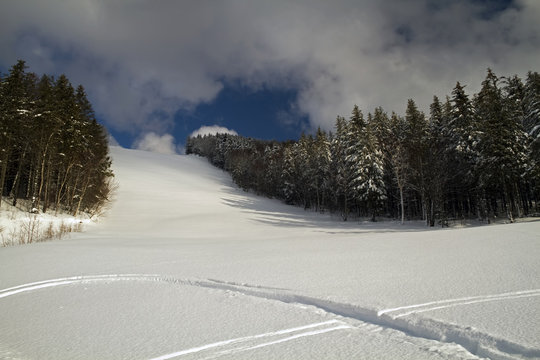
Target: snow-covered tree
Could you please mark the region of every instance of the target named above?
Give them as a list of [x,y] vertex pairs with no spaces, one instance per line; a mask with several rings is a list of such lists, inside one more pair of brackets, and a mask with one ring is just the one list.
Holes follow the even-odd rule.
[[289,204],[296,204],[299,197],[299,191],[298,187],[297,180],[299,176],[296,164],[294,150],[294,145],[286,146],[284,150],[283,166],[283,170],[281,178],[282,182],[282,190],[285,201]]
[[9,196],[15,206],[18,199],[29,200],[31,212],[38,211],[41,204],[43,213],[53,206],[55,211],[62,210],[76,213],[82,209],[89,211],[95,210],[105,201],[110,189],[108,180],[111,176],[107,136],[103,127],[97,123],[90,103],[82,86],[75,91],[66,76],[62,75],[55,81],[52,77],[45,75],[39,79],[35,74],[25,72],[26,67],[24,61],[20,61],[10,69],[9,75],[0,81],[0,197]]
[[418,110],[415,101],[409,98],[407,106],[405,118],[405,134],[404,145],[407,152],[408,173],[407,178],[407,185],[413,193],[411,198],[412,204],[411,210],[416,216],[420,215],[423,219],[427,219],[426,174],[426,155],[428,139],[428,125],[424,114]]
[[[519,203],[518,184],[521,177],[526,171],[528,162],[527,135],[523,130],[522,125],[513,118],[511,108],[505,99],[501,89],[498,84],[499,80],[492,71],[488,69],[488,73],[480,91],[475,98],[475,108],[479,137],[479,157],[478,166],[480,185],[490,197],[496,199],[501,197],[497,194],[502,194],[501,204],[509,219],[513,221],[515,216],[521,214],[521,207]],[[491,208],[495,216],[497,212],[497,208]]]
[[319,211],[324,210],[326,203],[326,198],[329,191],[327,179],[329,177],[331,157],[330,144],[327,134],[318,128],[315,139],[313,143],[313,154],[311,164],[313,171],[313,188],[316,198],[316,209]]
[[335,186],[335,193],[337,201],[337,205],[340,210],[343,220],[347,221],[350,209],[350,202],[354,197],[353,181],[354,177],[354,171],[351,163],[354,159],[353,155],[350,153],[351,149],[350,143],[349,124],[345,118],[338,116],[336,120],[336,132],[332,142],[331,150],[333,163],[332,166],[335,178],[334,182]]
[[531,172],[537,187],[540,189],[540,74],[537,72],[529,72],[524,86],[523,103],[523,127],[529,136],[530,144],[532,165]]
[[[525,85],[516,77],[507,78],[504,87],[497,85],[498,79],[489,71],[488,78],[482,85],[482,91],[471,101],[459,81],[444,103],[435,96],[430,108],[429,121],[411,98],[408,102],[405,117],[393,113],[390,119],[380,107],[365,120],[360,107],[354,106],[349,120],[338,115],[335,125],[335,134],[318,130],[315,135],[303,135],[299,140],[278,144],[253,139],[249,148],[239,148],[239,144],[247,139],[239,136],[223,138],[218,136],[189,138],[187,144],[188,151],[206,156],[214,163],[233,173],[233,179],[242,187],[268,196],[281,198],[288,203],[316,209],[339,212],[346,221],[351,212],[374,218],[377,213],[394,216],[425,219],[428,225],[434,226],[438,218],[444,225],[448,218],[486,217],[489,211],[494,215],[498,209],[510,210],[510,217],[532,210],[540,196],[538,158],[540,125],[538,123],[540,88],[538,73],[530,73]],[[528,149],[536,146],[531,153]]]
[[408,184],[409,168],[409,162],[407,150],[405,143],[405,132],[406,124],[404,119],[400,117],[395,113],[392,113],[391,120],[391,129],[390,138],[393,145],[390,154],[390,160],[394,181],[399,191],[400,205],[400,212],[401,222],[403,225],[405,218],[405,195],[404,193],[407,182]]

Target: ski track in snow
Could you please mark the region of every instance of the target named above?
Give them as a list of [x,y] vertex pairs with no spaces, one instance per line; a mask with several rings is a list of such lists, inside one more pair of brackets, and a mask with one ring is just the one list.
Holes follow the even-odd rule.
[[413,314],[460,306],[485,302],[498,301],[502,300],[515,299],[540,296],[540,289],[533,289],[535,290],[518,291],[499,294],[479,296],[450,299],[430,302],[382,310],[378,311],[377,315],[380,316],[386,314],[403,310],[416,309],[416,310],[407,311],[391,317],[395,319],[411,315]]
[[303,326],[266,333],[238,338],[222,341],[180,351],[164,355],[149,360],[164,360],[199,352],[213,348],[223,347],[229,345],[247,342],[262,338],[273,337],[280,335],[289,334],[300,331],[333,324],[340,324],[337,326],[309,331],[272,341],[220,351],[207,358],[213,358],[221,356],[250,350],[264,347],[292,340],[303,337],[316,335],[338,330],[353,328],[345,323],[337,320],[331,320],[324,322],[316,323]]
[[[415,318],[413,322],[403,319],[410,315],[447,308],[492,301],[499,301],[540,296],[540,289],[510,292],[504,293],[442,300],[375,311],[352,304],[342,303],[291,293],[285,289],[270,288],[258,285],[241,284],[217,280],[198,280],[178,279],[156,274],[112,274],[66,277],[29,283],[0,290],[0,299],[19,294],[43,289],[80,283],[112,282],[117,281],[155,281],[181,285],[192,286],[235,292],[250,296],[306,306],[312,306],[338,316],[362,321],[371,325],[376,325],[401,331],[407,335],[447,343],[454,343],[460,345],[474,355],[496,359],[518,359],[524,357],[540,358],[540,349],[526,346],[493,336],[473,329],[426,318]],[[212,358],[255,349],[301,338],[355,327],[339,320],[332,320],[327,322],[311,324],[299,327],[217,342],[160,356],[151,360],[169,359],[214,348],[218,348],[259,339],[292,333],[324,326],[325,328],[303,332],[275,340],[222,350],[207,357]]]

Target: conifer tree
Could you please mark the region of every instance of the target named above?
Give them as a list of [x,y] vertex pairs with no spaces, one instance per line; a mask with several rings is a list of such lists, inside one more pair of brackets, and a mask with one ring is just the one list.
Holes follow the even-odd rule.
[[[2,125],[0,126],[3,130],[4,144],[3,150],[5,159],[4,166],[9,166],[9,162],[15,163],[15,171],[10,180],[3,176],[1,188],[5,194],[4,187],[8,179],[12,185],[7,190],[9,195],[13,200],[13,205],[16,206],[26,162],[28,161],[27,156],[29,152],[29,143],[28,139],[34,107],[32,99],[34,76],[25,73],[26,65],[24,61],[20,60],[10,70],[9,74],[5,79],[2,87],[3,95]],[[8,168],[1,170],[4,175]]]
[[405,219],[405,203],[404,192],[408,183],[409,169],[409,159],[407,151],[405,130],[406,126],[405,120],[397,115],[396,113],[392,113],[391,120],[391,132],[389,135],[393,146],[390,152],[390,161],[395,183],[399,192],[399,198],[401,223],[403,224]]
[[423,113],[419,111],[414,100],[410,99],[408,101],[405,119],[405,148],[407,152],[408,161],[408,187],[415,192],[412,201],[416,203],[415,210],[416,215],[420,215],[423,219],[427,219],[428,206],[426,194],[426,176],[425,172],[426,166],[425,160],[428,129],[427,122]]
[[393,112],[390,119],[380,107],[365,120],[359,107],[355,105],[349,119],[337,116],[334,134],[318,130],[315,137],[304,135],[296,142],[288,142],[277,145],[255,140],[250,150],[240,149],[240,145],[219,136],[190,138],[187,142],[188,151],[206,156],[215,164],[232,172],[233,178],[242,188],[281,198],[291,204],[339,212],[346,221],[352,212],[374,218],[379,211],[389,216],[400,216],[402,223],[406,218],[422,218],[432,227],[438,218],[443,226],[451,219],[471,218],[476,214],[481,220],[502,210],[512,219],[537,207],[537,200],[540,195],[539,166],[540,130],[540,81],[537,73],[530,73],[524,85],[517,76],[505,78],[504,87],[492,72],[488,70],[488,77],[482,84],[482,89],[472,102],[459,81],[444,103],[435,96],[430,107],[429,122],[412,99],[408,101],[405,118]]
[[520,177],[525,171],[528,159],[526,146],[527,142],[520,124],[512,118],[510,109],[503,98],[502,92],[498,84],[499,80],[489,68],[488,73],[480,91],[475,98],[475,108],[479,132],[479,144],[480,156],[478,166],[480,177],[480,186],[485,189],[492,201],[492,211],[497,214],[497,207],[498,194],[502,194],[502,207],[510,221],[514,221],[514,217],[521,214],[518,192],[518,182]]
[[53,205],[56,211],[63,210],[71,211],[76,214],[80,210],[95,210],[105,201],[110,191],[109,179],[112,175],[108,153],[107,136],[103,127],[97,123],[83,87],[79,87],[76,94],[67,77],[62,75],[55,81],[46,74],[39,79],[35,74],[25,72],[26,67],[24,61],[20,61],[10,69],[10,75],[0,80],[0,139],[0,200],[8,195],[16,206],[18,199],[26,199],[30,211],[38,212],[41,204],[43,213]]
[[448,124],[445,127],[444,132],[448,140],[446,151],[448,158],[448,170],[449,205],[453,214],[458,214],[460,218],[466,216],[472,211],[467,205],[471,197],[479,197],[473,194],[477,185],[477,178],[476,165],[479,154],[478,145],[478,133],[476,129],[473,106],[468,96],[465,91],[465,87],[458,82],[452,92],[452,96],[450,100],[451,107],[451,111]]
[[385,169],[385,161],[383,152],[377,138],[374,126],[369,125],[374,123],[370,113],[368,117],[368,125],[365,129],[365,142],[363,148],[360,167],[363,169],[363,180],[360,188],[361,200],[366,203],[366,211],[369,212],[372,221],[375,221],[376,216],[380,213],[383,203],[387,196],[384,179]]
[[265,184],[266,192],[269,197],[278,197],[280,192],[281,176],[283,172],[283,163],[282,159],[283,155],[283,150],[279,143],[275,142],[270,145],[270,144],[265,147],[263,159],[264,164],[268,167],[264,177],[266,185]]
[[396,204],[395,202],[398,197],[394,184],[394,175],[392,169],[392,163],[391,158],[394,145],[392,138],[392,133],[391,122],[386,112],[385,113],[381,106],[375,109],[372,119],[368,124],[370,131],[374,134],[378,147],[382,154],[383,170],[383,178],[386,196],[386,204],[384,208],[388,216],[397,216]]
[[366,154],[368,151],[366,147],[367,143],[366,134],[366,123],[362,113],[356,104],[352,111],[350,119],[347,125],[347,130],[345,138],[346,149],[345,162],[350,174],[348,187],[351,191],[350,200],[354,201],[359,214],[361,213],[361,206],[360,202],[364,199],[362,192],[365,191],[365,182],[367,181],[365,171]]
[[430,116],[426,160],[427,165],[425,170],[426,178],[426,192],[428,208],[427,215],[427,222],[429,226],[434,226],[436,217],[445,217],[444,212],[444,194],[447,183],[448,171],[448,157],[446,151],[447,147],[444,128],[447,124],[448,118],[443,115],[443,107],[437,96],[434,96],[432,104],[430,106]]
[[314,143],[314,152],[313,161],[314,177],[313,182],[316,198],[316,209],[319,211],[323,210],[326,205],[325,201],[327,196],[328,188],[327,177],[329,177],[331,157],[330,147],[330,143],[326,133],[322,131],[319,126],[317,131]]
[[336,120],[336,133],[332,143],[332,149],[333,169],[335,176],[335,182],[337,205],[340,210],[343,220],[347,221],[349,213],[350,200],[352,199],[353,195],[352,183],[353,175],[353,170],[350,165],[351,158],[349,152],[350,148],[349,143],[349,124],[344,117],[338,116]]
[[[35,164],[36,178],[40,180],[35,184],[33,192],[33,199],[34,201],[33,208],[39,209],[42,196],[47,199],[47,190],[49,189],[52,169],[52,158],[56,151],[61,123],[61,118],[56,112],[52,90],[52,80],[48,75],[43,75],[40,80],[37,86],[38,95],[37,104],[37,112],[35,122],[36,129],[35,146]],[[46,206],[45,205],[42,212],[46,212]]]
[[523,124],[524,130],[529,136],[532,166],[531,167],[531,174],[537,187],[537,191],[540,191],[540,74],[537,72],[529,72],[524,86],[523,103]]
[[283,185],[283,196],[285,200],[288,204],[297,204],[298,192],[297,186],[298,172],[296,166],[296,162],[294,156],[293,149],[294,145],[290,145],[285,147],[284,152],[284,157],[283,172],[281,177]]
[[305,209],[311,207],[311,198],[310,193],[315,187],[315,175],[316,171],[313,167],[313,162],[309,160],[313,158],[313,137],[302,134],[298,143],[293,148],[295,156],[296,166],[298,176],[297,183],[297,188],[300,190],[301,202]]

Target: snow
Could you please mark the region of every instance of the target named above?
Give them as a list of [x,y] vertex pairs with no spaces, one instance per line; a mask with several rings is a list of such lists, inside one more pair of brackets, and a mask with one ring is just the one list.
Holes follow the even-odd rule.
[[198,157],[156,154],[113,147],[112,153],[119,190],[108,217],[85,226],[85,231],[57,241],[0,248],[0,358],[29,359],[211,359],[323,358],[328,359],[476,359],[483,356],[498,359],[540,358],[540,221],[496,225],[472,226],[456,229],[427,229],[420,223],[379,222],[342,222],[332,216],[313,213],[237,190],[229,176]]
[[44,241],[52,237],[57,239],[63,237],[69,232],[82,230],[84,227],[92,222],[89,215],[85,213],[81,213],[76,217],[70,215],[62,212],[55,214],[55,210],[50,210],[46,213],[41,213],[37,208],[32,208],[31,201],[25,201],[19,200],[17,206],[12,206],[8,199],[3,199],[0,208],[0,246],[8,246],[23,243]]

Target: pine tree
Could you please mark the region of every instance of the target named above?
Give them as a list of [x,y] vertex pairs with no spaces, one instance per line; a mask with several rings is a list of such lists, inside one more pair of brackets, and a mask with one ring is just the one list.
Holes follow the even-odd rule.
[[452,213],[457,217],[464,217],[469,215],[472,210],[468,204],[470,203],[469,199],[479,197],[474,194],[477,184],[477,180],[476,165],[479,154],[478,145],[478,133],[476,129],[473,106],[468,96],[465,91],[465,87],[458,82],[452,92],[452,96],[450,100],[451,110],[448,123],[445,126],[443,131],[447,138],[446,151],[448,158],[448,171],[449,205]]
[[316,199],[316,208],[318,211],[322,211],[326,205],[326,197],[328,192],[327,179],[329,175],[331,158],[330,143],[326,133],[322,131],[319,126],[317,131],[314,143],[314,154],[312,157],[313,161],[314,177],[313,182]]
[[56,214],[60,209],[60,204],[65,201],[69,202],[68,195],[69,191],[68,186],[72,179],[72,173],[75,167],[80,165],[80,160],[78,142],[80,114],[79,110],[76,104],[75,92],[71,84],[65,75],[61,75],[54,84],[53,90],[54,102],[56,110],[56,114],[62,119],[59,134],[59,141],[55,162],[57,168],[55,184],[56,186],[54,203]]
[[83,87],[79,87],[76,95],[67,77],[62,76],[56,81],[45,75],[39,79],[34,73],[26,73],[24,61],[20,61],[11,68],[10,75],[0,81],[0,138],[0,196],[10,195],[15,206],[18,199],[30,200],[30,211],[37,212],[42,202],[44,213],[52,204],[58,212],[61,207],[76,213],[83,207],[88,211],[105,198],[110,190],[108,180],[112,175],[108,153],[107,135],[103,127],[97,123]]
[[[54,104],[52,85],[52,80],[48,75],[43,75],[40,80],[37,87],[38,94],[37,107],[37,112],[35,120],[36,133],[35,142],[35,163],[36,179],[40,179],[36,183],[33,192],[33,199],[34,201],[33,208],[39,209],[42,196],[47,198],[49,186],[50,186],[52,167],[52,157],[56,150],[56,145],[59,140],[59,131],[61,124],[61,120],[56,111]],[[45,205],[42,212],[46,212],[47,208]]]
[[[429,226],[434,226],[436,217],[444,218],[444,194],[447,183],[448,171],[448,157],[446,152],[447,144],[444,129],[447,124],[447,118],[443,113],[443,106],[437,96],[434,96],[433,101],[430,107],[430,115],[426,161],[428,165],[425,170],[426,178],[426,192],[428,208],[427,214],[427,218]],[[443,226],[445,221],[441,219]]]
[[[108,155],[108,145],[107,134],[101,126],[97,123],[94,111],[90,102],[82,85],[79,85],[76,91],[75,98],[79,113],[80,119],[78,123],[80,127],[79,142],[78,146],[83,148],[78,150],[85,154],[85,159],[80,161],[80,164],[84,163],[84,166],[79,166],[75,184],[73,185],[72,196],[75,201],[72,205],[71,210],[75,217],[85,204],[95,204],[99,206],[108,200],[109,192],[108,180],[112,175],[110,169],[111,161]],[[86,151],[81,149],[89,149]]]
[[350,164],[351,158],[349,152],[349,125],[345,118],[338,116],[336,120],[336,133],[332,143],[332,158],[333,162],[332,166],[335,177],[334,183],[336,191],[337,206],[340,210],[343,220],[347,222],[350,208],[350,202],[353,197],[352,181],[353,177],[353,170]]
[[295,158],[298,177],[297,182],[297,187],[300,191],[302,205],[306,209],[311,207],[311,192],[316,186],[315,181],[316,175],[315,177],[316,170],[313,166],[313,149],[313,140],[312,136],[307,136],[303,133],[295,147],[293,147]]
[[290,145],[285,147],[284,152],[284,157],[283,172],[281,177],[283,186],[283,196],[287,204],[297,204],[298,194],[297,182],[298,176],[298,172],[296,167],[296,163],[294,157],[293,149],[294,145]]
[[444,103],[435,96],[430,107],[429,122],[412,99],[408,101],[405,118],[393,113],[390,119],[380,107],[365,120],[358,106],[354,106],[350,118],[337,117],[335,134],[317,131],[316,136],[304,135],[296,142],[283,143],[279,145],[255,141],[253,148],[241,150],[231,139],[218,136],[188,139],[188,152],[206,156],[214,163],[232,172],[233,178],[242,188],[285,199],[288,203],[340,212],[344,220],[348,219],[351,211],[374,218],[377,213],[384,211],[387,216],[400,216],[402,223],[405,218],[422,218],[432,227],[439,218],[444,227],[449,218],[470,218],[475,214],[482,219],[495,215],[502,209],[507,212],[510,219],[523,213],[529,213],[540,196],[540,135],[540,81],[537,73],[530,73],[525,84],[516,76],[505,79],[504,88],[492,72],[488,70],[488,77],[482,84],[482,89],[472,102],[459,81]]
[[529,72],[524,86],[523,103],[523,124],[524,130],[529,136],[529,145],[531,152],[531,159],[532,163],[531,168],[531,175],[537,188],[537,192],[540,192],[540,74],[537,72]]
[[426,166],[427,136],[428,132],[427,122],[423,113],[419,111],[414,101],[409,98],[406,112],[405,121],[405,140],[404,144],[407,152],[408,160],[408,187],[415,192],[412,200],[417,204],[415,207],[415,213],[421,215],[422,219],[427,219],[428,206],[426,193],[427,191],[426,176],[425,172]]
[[390,161],[394,180],[399,191],[401,223],[403,224],[405,219],[405,206],[404,191],[409,181],[408,177],[410,173],[409,168],[409,159],[406,144],[406,124],[404,119],[400,117],[395,113],[392,113],[391,120],[391,129],[390,138],[393,145],[390,155]]
[[[0,187],[2,190],[2,195],[6,193],[13,199],[13,205],[16,205],[21,187],[22,180],[28,159],[27,156],[30,150],[30,145],[29,138],[34,110],[33,96],[35,84],[35,75],[25,73],[26,66],[24,61],[20,60],[10,70],[9,74],[5,79],[2,88],[3,95],[2,114],[0,129],[2,133],[2,138],[3,167],[1,171]],[[14,165],[15,169],[11,179],[7,179],[7,172],[10,162]],[[3,190],[9,180],[12,185]]]
[[363,197],[365,189],[366,176],[365,171],[365,157],[367,152],[366,145],[367,141],[366,136],[366,123],[362,113],[356,104],[353,109],[349,122],[347,124],[347,129],[345,139],[345,165],[348,169],[350,175],[348,180],[349,184],[347,186],[350,190],[349,198],[354,202],[360,216],[362,205]]
[[393,182],[394,175],[392,171],[391,155],[393,150],[392,133],[390,118],[388,116],[381,107],[375,109],[371,122],[368,123],[369,131],[374,135],[377,146],[381,153],[383,166],[383,179],[385,190],[384,190],[386,202],[384,207],[387,216],[397,216],[395,200],[397,196]]
[[[502,206],[510,221],[514,221],[514,217],[521,214],[521,207],[518,194],[518,181],[525,171],[528,159],[526,146],[527,142],[521,125],[512,118],[511,110],[506,102],[498,85],[499,80],[489,68],[488,73],[480,91],[475,98],[475,110],[478,121],[480,158],[478,165],[480,177],[480,185],[494,201],[498,198],[498,194],[502,194]],[[493,206],[496,213],[497,206]]]
[[281,181],[281,176],[283,172],[283,150],[281,145],[274,141],[271,145],[267,145],[264,152],[263,161],[267,165],[267,170],[264,178],[266,183],[265,186],[265,190],[266,194],[270,197],[279,197],[280,193],[279,189]]
[[360,167],[363,169],[363,176],[362,184],[360,188],[360,199],[366,203],[366,207],[371,216],[371,220],[375,221],[376,217],[380,212],[382,208],[384,200],[386,200],[386,189],[384,180],[385,168],[384,155],[376,135],[374,126],[369,126],[374,123],[370,113],[368,117],[368,125],[365,129],[365,142],[362,150]]

